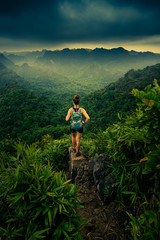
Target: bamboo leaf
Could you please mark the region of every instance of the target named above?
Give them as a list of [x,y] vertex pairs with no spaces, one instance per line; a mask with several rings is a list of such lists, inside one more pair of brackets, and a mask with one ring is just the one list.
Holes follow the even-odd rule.
[[28,239],[30,240],[32,240],[45,238],[47,237],[42,235],[42,234],[50,229],[51,228],[47,228],[39,231],[37,231]]
[[49,226],[51,227],[52,225],[52,213],[50,209],[48,212],[48,213]]

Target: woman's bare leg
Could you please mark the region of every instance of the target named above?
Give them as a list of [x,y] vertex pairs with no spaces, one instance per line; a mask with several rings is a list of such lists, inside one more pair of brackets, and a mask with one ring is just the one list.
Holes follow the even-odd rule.
[[76,147],[76,133],[72,133],[72,144],[74,150]]
[[77,137],[76,141],[77,139],[76,143],[77,141],[76,149],[76,153],[79,153],[80,149],[81,136],[82,134],[78,132],[77,133]]

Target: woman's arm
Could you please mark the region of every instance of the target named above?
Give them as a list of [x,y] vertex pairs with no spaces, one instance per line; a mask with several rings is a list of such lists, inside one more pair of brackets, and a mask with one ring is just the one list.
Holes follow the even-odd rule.
[[90,120],[90,118],[85,109],[82,108],[81,111],[85,118],[86,118],[85,122],[82,123],[85,124]]
[[68,121],[70,118],[72,111],[73,110],[69,109],[66,117],[66,121]]

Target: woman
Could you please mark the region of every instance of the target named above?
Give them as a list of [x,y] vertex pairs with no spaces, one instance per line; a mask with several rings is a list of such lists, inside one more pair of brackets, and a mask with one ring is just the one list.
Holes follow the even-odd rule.
[[[76,154],[76,157],[80,156],[80,145],[81,137],[83,130],[83,125],[85,125],[88,121],[90,118],[85,109],[79,107],[80,97],[79,95],[75,95],[73,98],[73,103],[74,107],[69,109],[66,117],[66,121],[71,120],[71,127],[70,129],[72,134],[72,138],[73,152],[77,153]],[[86,117],[85,121],[82,121],[82,116],[84,115],[85,119]]]

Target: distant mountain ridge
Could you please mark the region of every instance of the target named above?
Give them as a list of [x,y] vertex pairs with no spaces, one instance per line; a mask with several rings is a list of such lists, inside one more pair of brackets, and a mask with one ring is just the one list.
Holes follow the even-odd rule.
[[[36,62],[44,66],[49,66],[55,68],[60,66],[61,72],[66,68],[71,72],[75,71],[74,79],[76,79],[76,72],[78,73],[81,67],[81,71],[85,70],[88,65],[92,66],[101,65],[101,66],[105,72],[109,72],[109,74],[106,74],[101,82],[101,86],[105,86],[109,82],[113,82],[124,74],[131,69],[141,69],[146,67],[160,63],[160,54],[156,54],[151,52],[143,52],[129,51],[121,47],[117,48],[108,49],[100,48],[95,48],[94,50],[88,49],[72,49],[66,48],[62,50],[50,51],[45,50],[43,56],[37,58]],[[99,72],[99,76],[96,78],[98,83],[101,77],[101,72]],[[89,71],[87,76],[93,75]],[[66,69],[64,73],[68,74],[67,73]],[[98,88],[101,89],[100,85]]]
[[127,59],[134,59],[134,60],[142,58],[146,59],[148,58],[159,59],[160,61],[160,54],[156,54],[151,52],[143,52],[129,51],[121,47],[117,47],[119,48],[106,49],[102,48],[96,48],[93,50],[81,48],[82,49],[72,49],[66,48],[62,50],[48,51],[46,50],[44,53],[43,57],[39,58],[39,60],[44,59],[48,59],[62,60],[66,59],[89,60],[103,60],[103,61],[108,59],[109,60],[114,58]]
[[113,59],[119,57],[117,58],[124,59],[129,59],[129,60],[133,59],[135,61],[139,59],[152,59],[159,60],[160,62],[160,54],[155,53],[148,51],[144,52],[140,51],[140,52],[132,50],[131,51],[127,50],[122,47],[118,47],[116,48],[109,49],[103,48],[96,48],[92,50],[92,49],[81,48],[73,49],[65,48],[61,50],[49,50],[43,49],[42,51],[18,52],[12,53],[8,52],[0,53],[0,63],[1,61],[1,55],[5,56],[9,60],[12,62],[24,61],[28,59],[33,59],[37,61],[48,60],[64,61],[69,59],[73,61],[73,59],[78,61],[83,60],[87,61],[92,60],[101,61]]
[[12,53],[13,54],[9,54],[7,57],[9,60],[15,63],[17,63],[21,61],[25,61],[27,59],[25,58],[27,57],[23,56],[16,55]]

